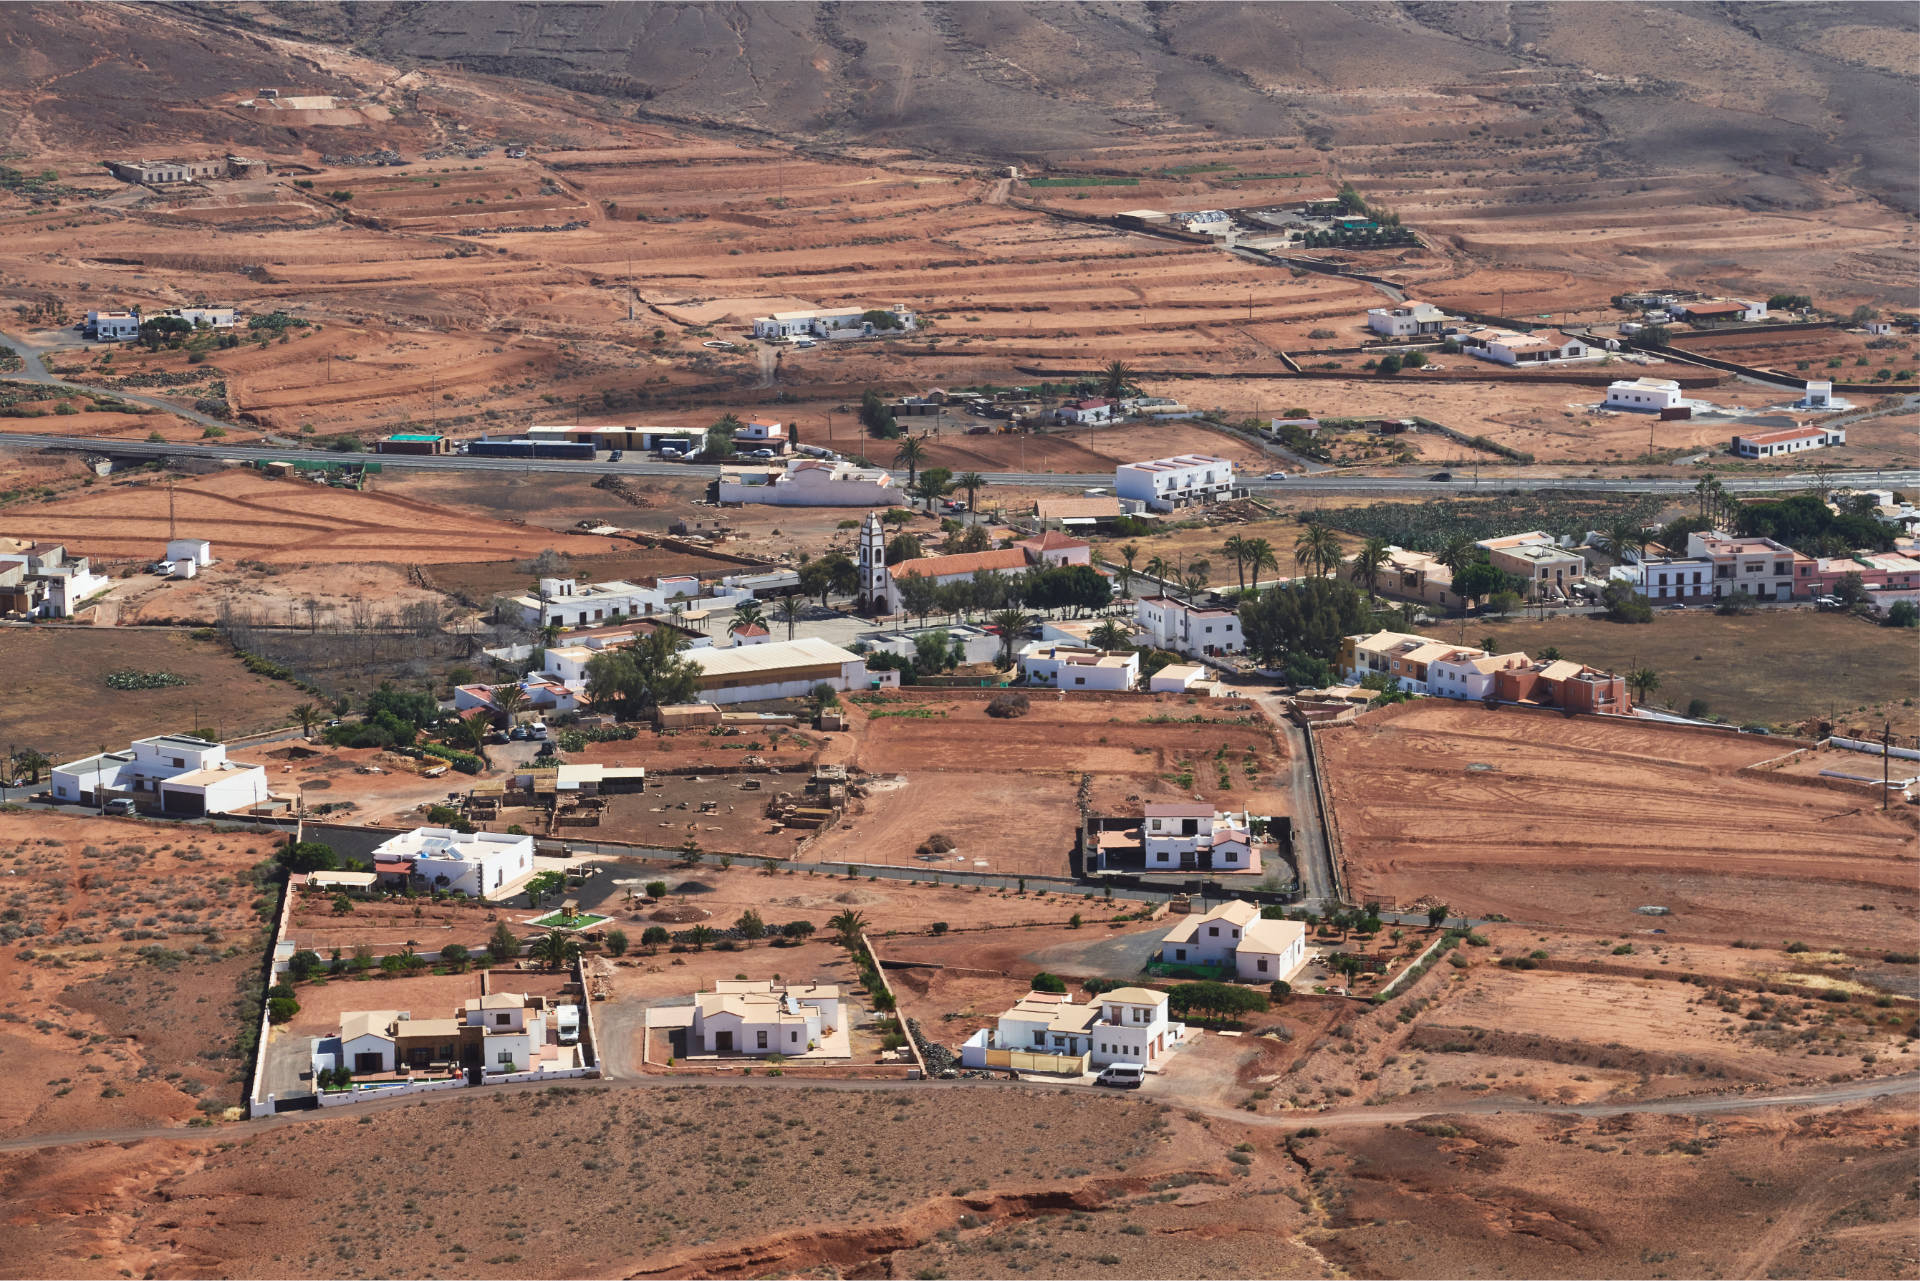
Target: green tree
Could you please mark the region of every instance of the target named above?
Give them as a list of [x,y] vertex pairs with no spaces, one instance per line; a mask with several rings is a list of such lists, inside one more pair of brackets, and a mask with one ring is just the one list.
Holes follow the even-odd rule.
[[42,772],[50,768],[51,762],[47,756],[32,747],[15,750],[13,757],[14,768],[17,776],[24,775],[29,785],[37,782]]
[[780,598],[776,608],[777,617],[786,625],[788,639],[792,640],[803,609],[800,598],[795,595],[785,595]]
[[719,936],[717,931],[711,927],[704,924],[697,924],[689,932],[688,937],[696,951],[703,951],[706,946],[716,941]]
[[1042,970],[1035,975],[1028,985],[1031,991],[1055,994],[1063,994],[1067,992],[1067,983],[1063,978]]
[[1114,619],[1106,619],[1090,632],[1089,640],[1095,647],[1109,651],[1116,651],[1129,648],[1132,642],[1131,630]]
[[333,848],[326,844],[314,841],[289,842],[276,851],[275,860],[289,873],[304,873],[333,870],[339,865]]
[[596,654],[587,664],[587,692],[596,709],[613,713],[618,720],[638,720],[649,716],[659,706],[691,702],[697,690],[699,669],[680,654],[686,640],[673,629],[657,628],[629,646]]
[[1889,608],[1886,621],[1887,626],[1901,628],[1913,628],[1920,625],[1920,610],[1912,601],[1897,601]]
[[952,471],[944,467],[930,467],[922,470],[917,480],[911,482],[910,491],[915,498],[926,503],[930,512],[936,511],[938,503],[947,495],[952,485]]
[[629,947],[629,938],[623,929],[613,928],[606,931],[604,935],[605,944],[610,955],[617,957],[624,955]]
[[901,434],[893,409],[878,391],[870,388],[862,393],[859,420],[870,436],[879,439],[895,439]]
[[953,482],[955,488],[966,491],[968,512],[971,514],[977,512],[977,490],[988,487],[989,482],[982,474],[975,471],[965,471],[954,477]]
[[1244,552],[1252,585],[1257,588],[1260,575],[1266,571],[1278,571],[1278,562],[1274,548],[1268,540],[1261,538],[1252,538],[1245,541]]
[[566,880],[565,874],[557,870],[547,870],[535,874],[526,884],[525,890],[530,908],[538,908],[544,899],[551,895],[557,895],[564,892]]
[[1312,577],[1324,577],[1340,565],[1342,555],[1338,535],[1330,528],[1314,519],[1308,519],[1294,546],[1295,558]]
[[1390,545],[1386,538],[1375,535],[1367,538],[1352,560],[1350,567],[1350,574],[1353,580],[1364,584],[1370,601],[1374,600],[1380,576],[1391,560]]
[[765,922],[756,910],[748,909],[735,921],[735,927],[749,943],[765,938],[768,932]]
[[479,758],[483,766],[491,765],[486,750],[486,739],[493,730],[492,716],[482,709],[475,709],[457,721],[457,732],[459,739]]
[[835,934],[836,942],[841,946],[850,950],[856,950],[859,946],[861,938],[868,925],[867,919],[858,910],[849,908],[837,914],[827,922],[827,927]]
[[1033,615],[1015,606],[993,612],[988,621],[997,629],[1001,643],[1003,668],[1012,668],[1016,647],[1024,640],[1026,632],[1034,625]]
[[1247,540],[1239,534],[1232,534],[1224,542],[1221,549],[1224,554],[1232,558],[1235,567],[1238,586],[1243,593],[1246,589],[1245,572],[1245,548]]
[[903,532],[893,536],[885,545],[885,559],[889,567],[905,561],[919,559],[925,554],[916,535],[909,532]]
[[1636,558],[1643,554],[1649,540],[1645,529],[1639,522],[1631,518],[1623,516],[1610,521],[1600,537],[1607,550],[1617,561],[1625,562],[1629,555]]
[[669,944],[671,940],[670,933],[664,926],[652,925],[645,928],[642,933],[641,944],[651,955],[660,947]]
[[312,703],[302,703],[291,709],[290,715],[301,725],[303,737],[311,737],[314,723],[319,719],[320,713],[319,709]]
[[1444,903],[1433,903],[1426,910],[1429,926],[1437,928],[1446,918],[1450,910],[1449,906]]
[[503,921],[498,923],[488,939],[487,950],[492,960],[499,964],[520,956],[521,944],[508,923]]
[[494,686],[489,697],[498,711],[502,724],[510,729],[528,704],[528,698],[522,685],[518,681]]
[[1104,367],[1101,377],[1104,394],[1108,397],[1117,400],[1126,395],[1133,380],[1133,371],[1123,361],[1116,359]]
[[922,439],[909,436],[901,439],[894,455],[894,463],[898,466],[904,466],[909,472],[908,485],[910,491],[917,480],[919,468],[926,458],[926,447]]
[[530,956],[546,968],[557,970],[567,968],[579,959],[583,949],[580,940],[569,933],[554,931],[538,937],[530,949]]
[[753,627],[765,625],[762,603],[757,599],[749,598],[738,603],[733,610],[733,624],[738,627]]
[[1122,561],[1121,582],[1120,591],[1123,596],[1131,594],[1131,581],[1135,571],[1134,566],[1141,549],[1137,543],[1129,541],[1117,549]]
[[803,919],[786,923],[781,928],[782,937],[799,941],[804,941],[815,932],[815,927],[812,922]]
[[735,414],[727,413],[710,425],[704,436],[704,452],[708,458],[723,459],[734,457],[736,451],[734,438],[744,425]]
[[295,952],[288,962],[288,972],[297,981],[305,981],[313,977],[323,969],[324,963],[317,953],[305,949]]
[[1658,673],[1651,668],[1642,666],[1631,670],[1626,677],[1626,683],[1634,692],[1636,702],[1644,703],[1648,694],[1659,688],[1662,682]]
[[464,970],[471,961],[471,953],[467,947],[458,943],[449,943],[442,946],[439,953],[441,961],[457,972]]

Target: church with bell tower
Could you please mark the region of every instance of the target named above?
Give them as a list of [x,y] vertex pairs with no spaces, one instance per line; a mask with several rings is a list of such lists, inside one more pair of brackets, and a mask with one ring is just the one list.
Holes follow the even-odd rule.
[[886,564],[886,533],[878,512],[870,511],[863,521],[858,539],[857,564],[859,579],[859,595],[862,608],[877,613],[888,610],[890,576]]

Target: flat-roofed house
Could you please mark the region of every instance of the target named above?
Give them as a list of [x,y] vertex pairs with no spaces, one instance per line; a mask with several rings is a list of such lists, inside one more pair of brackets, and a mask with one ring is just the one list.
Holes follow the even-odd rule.
[[1250,814],[1216,809],[1208,802],[1148,802],[1145,807],[1141,833],[1147,870],[1249,871],[1258,867]]
[[1124,691],[1133,689],[1138,680],[1139,654],[1133,650],[1110,652],[1091,646],[1082,647],[1041,640],[1032,642],[1021,650],[1018,661],[1024,680],[1031,685],[1067,690],[1104,691]]
[[1246,648],[1236,609],[1220,606],[1203,606],[1165,595],[1141,598],[1136,605],[1136,625],[1147,634],[1155,647],[1190,657],[1212,656],[1239,653]]
[[1731,536],[1716,531],[1690,533],[1686,550],[1690,557],[1703,557],[1713,563],[1714,598],[1728,597],[1741,590],[1762,601],[1791,599],[1800,580],[1811,581],[1815,561],[1772,539],[1758,536]]
[[228,760],[225,745],[188,735],[167,734],[134,741],[126,752],[106,752],[53,768],[51,779],[54,800],[99,806],[117,795],[147,801],[164,814],[192,817],[249,810],[271,799],[265,771],[261,766]]
[[1229,460],[1210,455],[1186,454],[1120,465],[1115,469],[1115,492],[1119,497],[1144,503],[1153,510],[1163,512],[1225,500],[1234,496],[1234,466]]
[[1642,377],[1630,380],[1617,380],[1609,384],[1607,396],[1603,402],[1603,408],[1655,412],[1679,407],[1684,401],[1683,389],[1676,380]]
[[1357,682],[1371,675],[1387,675],[1404,691],[1416,694],[1429,693],[1429,665],[1436,661],[1464,655],[1484,656],[1486,651],[1449,644],[1416,635],[1382,631],[1367,635],[1354,635],[1343,638],[1339,663],[1343,675]]
[[809,1055],[843,1057],[848,1053],[845,1036],[835,1036],[845,1028],[840,990],[833,984],[777,984],[768,980],[724,980],[716,982],[714,991],[697,993],[688,1038],[688,1052],[697,1054],[802,1057]]
[[383,879],[430,889],[453,890],[473,898],[502,898],[512,895],[533,873],[534,842],[532,835],[478,831],[463,833],[444,827],[420,827],[392,837],[376,846],[373,852],[376,873]]
[[1367,313],[1367,325],[1372,332],[1389,337],[1403,337],[1441,333],[1449,322],[1445,312],[1431,304],[1421,301],[1409,300],[1396,306],[1369,309]]

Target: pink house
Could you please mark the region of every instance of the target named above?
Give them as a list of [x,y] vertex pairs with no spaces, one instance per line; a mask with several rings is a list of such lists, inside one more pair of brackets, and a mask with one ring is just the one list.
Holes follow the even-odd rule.
[[1858,574],[1868,589],[1901,591],[1920,589],[1920,559],[1897,552],[1881,553],[1857,552],[1847,556],[1818,558],[1809,566],[1802,566],[1803,574],[1795,581],[1795,595],[1810,598],[1832,593],[1848,574]]

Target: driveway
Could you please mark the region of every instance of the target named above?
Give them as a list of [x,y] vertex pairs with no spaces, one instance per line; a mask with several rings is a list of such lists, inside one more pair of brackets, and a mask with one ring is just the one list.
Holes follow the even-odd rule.
[[263,1092],[282,1100],[311,1094],[315,1092],[312,1080],[312,1058],[315,1038],[305,1035],[293,1035],[282,1029],[273,1029],[265,1058]]
[[598,1059],[603,1076],[610,1079],[632,1078],[642,1076],[643,1041],[647,1004],[636,1001],[609,1001],[595,1004],[592,1011]]
[[1130,978],[1141,973],[1156,954],[1167,926],[1163,920],[1150,930],[1112,934],[1097,926],[1088,927],[1095,934],[1084,942],[1077,940],[1059,944],[1031,953],[1028,958],[1042,969],[1067,975]]

